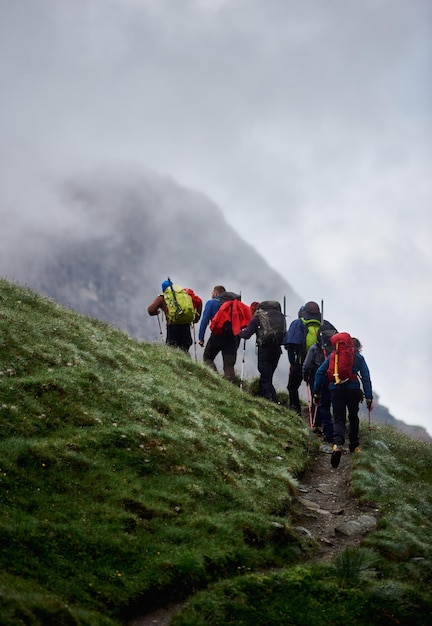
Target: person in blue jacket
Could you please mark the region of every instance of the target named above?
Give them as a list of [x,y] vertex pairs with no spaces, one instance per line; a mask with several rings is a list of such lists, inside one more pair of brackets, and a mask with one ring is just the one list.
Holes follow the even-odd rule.
[[211,299],[205,303],[204,310],[201,319],[198,336],[199,341],[198,342],[201,347],[205,346],[204,345],[204,339],[206,330],[209,324],[219,309],[220,307],[220,295],[226,291],[224,286],[220,285],[216,285],[213,289],[211,295]]
[[[359,452],[359,405],[366,397],[366,404],[369,411],[373,409],[373,398],[372,387],[369,369],[364,358],[360,353],[361,345],[358,340],[354,338],[354,360],[352,368],[352,376],[344,381],[337,384],[334,380],[330,382],[330,390],[334,421],[334,441],[331,462],[332,467],[337,468],[342,455],[346,432],[346,415],[348,411],[349,429],[349,449],[351,453]],[[314,379],[314,403],[319,405],[324,390],[329,383],[328,374],[331,354],[318,369]],[[332,343],[337,340],[337,334],[331,338]]]
[[299,389],[303,380],[303,373],[302,371],[303,363],[310,345],[307,345],[308,325],[315,329],[315,342],[317,337],[317,333],[321,323],[321,314],[319,305],[313,301],[308,301],[298,312],[298,318],[292,321],[285,336],[283,343],[287,352],[289,363],[289,370],[288,383],[287,387],[289,396],[288,407],[301,416],[301,406],[299,394]]

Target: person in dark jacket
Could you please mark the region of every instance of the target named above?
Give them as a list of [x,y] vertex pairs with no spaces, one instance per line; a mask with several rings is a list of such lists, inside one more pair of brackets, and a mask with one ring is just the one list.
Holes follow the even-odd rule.
[[[269,344],[264,345],[259,342],[259,330],[260,324],[258,316],[254,313],[246,328],[242,329],[238,336],[241,339],[247,340],[255,334],[257,338],[257,366],[260,374],[258,395],[272,402],[278,403],[278,397],[273,382],[273,377],[282,353],[280,345],[276,344]],[[256,309],[257,302],[251,304],[251,310]]]
[[[328,321],[324,320],[318,332],[318,339],[316,343],[311,346],[306,355],[303,365],[303,378],[313,395],[315,373],[333,349],[331,342],[331,338],[337,331],[335,327]],[[316,406],[314,414],[314,432],[320,433],[322,428],[324,439],[327,443],[333,443],[333,420],[331,412],[331,399],[329,385],[322,390],[320,405]]]
[[158,316],[161,310],[165,314],[166,322],[166,344],[176,347],[188,353],[193,342],[191,332],[191,327],[190,323],[185,324],[173,323],[168,319],[168,312],[163,293],[171,284],[169,280],[165,280],[161,285],[162,291],[148,307],[148,314],[151,316]]
[[[343,449],[346,433],[346,414],[348,411],[349,429],[349,449],[351,453],[359,452],[359,419],[358,415],[359,405],[363,398],[364,393],[368,410],[373,410],[373,395],[369,369],[365,360],[357,347],[354,351],[354,362],[352,368],[353,376],[338,384],[330,380],[330,390],[334,421],[334,441],[331,462],[332,467],[338,468]],[[318,369],[315,376],[314,385],[314,404],[320,404],[322,394],[329,382],[327,373],[329,369],[331,354]],[[337,334],[332,337],[332,343],[337,339]],[[360,385],[359,376],[362,381]]]
[[303,380],[303,374],[302,370],[305,357],[310,346],[306,346],[306,337],[308,324],[312,324],[317,331],[321,323],[321,314],[319,305],[316,302],[310,301],[300,308],[297,319],[293,320],[288,329],[283,343],[287,351],[290,365],[287,389],[289,396],[289,408],[301,415],[301,408],[299,394],[299,389]]

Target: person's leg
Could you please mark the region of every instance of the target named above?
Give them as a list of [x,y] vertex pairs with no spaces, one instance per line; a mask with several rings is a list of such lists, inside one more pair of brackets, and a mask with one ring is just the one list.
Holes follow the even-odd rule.
[[177,330],[177,339],[178,347],[184,351],[188,353],[191,346],[193,342],[192,340],[191,329],[190,324],[180,324],[176,325]]
[[276,390],[273,384],[273,377],[278,365],[282,353],[279,346],[275,347],[272,346],[271,351],[271,381],[270,379],[271,386],[272,398],[273,402],[278,402],[278,398],[277,395]]
[[361,390],[357,389],[347,389],[347,402],[349,426],[349,448],[352,453],[359,445],[359,419],[358,414],[359,408],[359,404],[361,397]]
[[235,370],[236,354],[233,354],[230,352],[227,353],[226,351],[222,350],[223,365],[224,373],[224,377],[231,382],[235,382]]
[[299,388],[301,384],[302,380],[302,368],[301,364],[294,364],[290,366],[288,382],[288,386],[287,386],[289,397],[289,408],[296,411],[300,416],[301,412],[301,408],[299,396]]
[[231,382],[235,382],[235,366],[239,342],[238,338],[233,335],[231,330],[230,332],[225,331],[223,335],[222,344],[222,355],[223,361],[224,377]]
[[259,385],[259,395],[269,400],[274,401],[275,399],[276,393],[272,383],[273,367],[269,351],[264,347],[258,348],[258,370],[260,374]]
[[345,394],[343,389],[339,388],[331,391],[331,403],[333,408],[334,424],[334,443],[339,446],[343,445],[345,441],[346,425],[346,411]]
[[324,437],[328,442],[333,442],[334,435],[334,431],[333,420],[331,413],[331,402],[330,393],[328,389],[322,394],[321,400],[320,413],[322,426]]
[[175,325],[171,324],[167,324],[166,331],[166,344],[169,345],[176,347],[178,346],[177,337],[177,335]]
[[221,350],[221,341],[219,336],[211,334],[209,339],[205,347],[203,355],[203,363],[215,371],[218,371],[214,360]]

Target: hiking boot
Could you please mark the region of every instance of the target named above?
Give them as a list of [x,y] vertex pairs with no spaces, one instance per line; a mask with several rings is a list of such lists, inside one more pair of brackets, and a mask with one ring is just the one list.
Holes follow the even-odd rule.
[[342,453],[342,447],[337,445],[338,444],[334,444],[333,447],[333,451],[331,457],[331,466],[336,469],[339,465]]
[[361,450],[359,446],[358,445],[355,449],[351,450],[350,451],[351,454],[357,454],[361,452]]

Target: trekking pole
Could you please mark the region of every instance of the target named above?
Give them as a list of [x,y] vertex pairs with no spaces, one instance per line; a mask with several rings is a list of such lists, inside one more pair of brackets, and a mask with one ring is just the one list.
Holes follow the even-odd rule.
[[314,430],[315,426],[316,418],[318,410],[318,405],[315,405],[313,415],[313,420],[312,425]]
[[244,373],[245,357],[246,343],[246,339],[244,339],[243,350],[242,364],[241,368],[240,385],[240,390],[243,390],[243,379]]
[[307,398],[309,417],[309,422],[312,429],[313,423],[313,419],[311,401],[311,394],[310,387],[309,383],[306,383],[307,394]]
[[159,327],[160,335],[161,337],[163,334],[161,322],[159,316],[159,311],[157,314],[157,319]]
[[372,409],[368,408],[368,422],[369,440],[369,446],[371,450],[372,448],[372,436],[371,417],[371,410]]
[[193,330],[194,348],[195,361],[197,362],[197,345],[196,338],[195,323],[193,323],[192,326]]
[[312,446],[313,432],[313,427],[314,419],[312,414],[311,401],[311,396],[310,387],[308,383],[306,383],[307,394],[307,398],[309,414],[309,438],[307,450],[309,454]]

